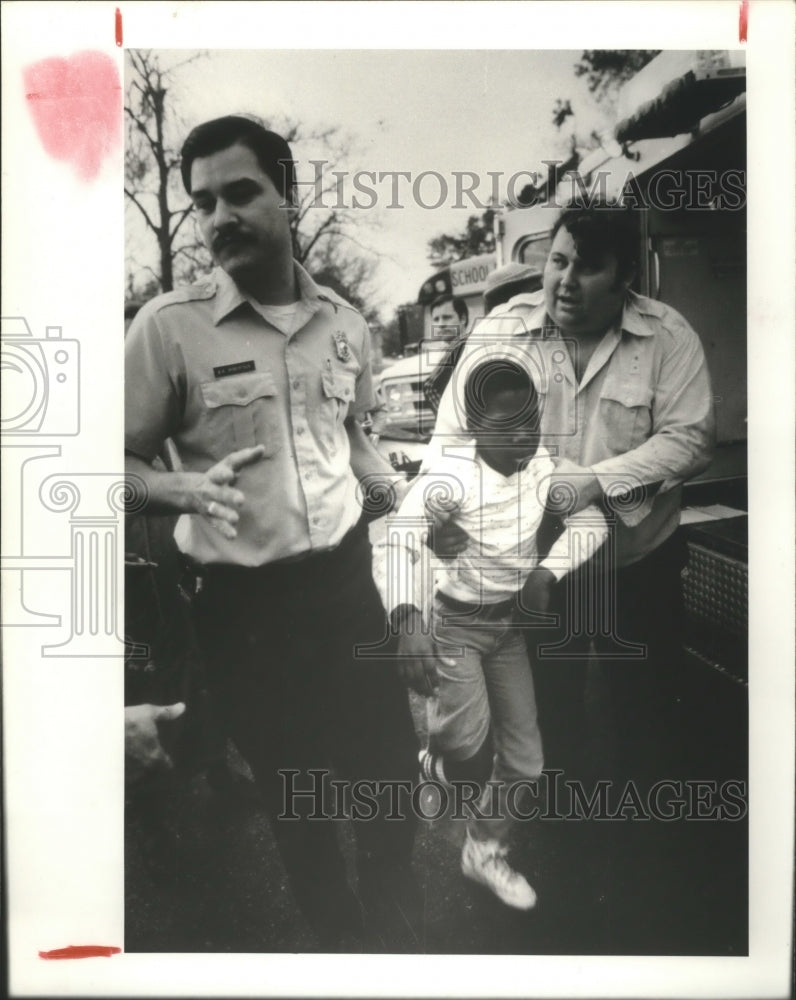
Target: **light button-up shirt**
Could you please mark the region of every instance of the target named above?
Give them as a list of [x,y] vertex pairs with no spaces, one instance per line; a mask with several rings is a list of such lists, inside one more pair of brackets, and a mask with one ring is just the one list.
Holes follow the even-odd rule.
[[235,540],[224,539],[203,517],[182,515],[174,535],[181,550],[203,564],[218,562],[255,566],[336,546],[361,515],[345,422],[349,414],[360,414],[374,407],[370,358],[370,334],[362,316],[329,289],[319,286],[296,264],[300,300],[287,326],[242,292],[226,273],[218,269],[210,279],[156,298],[140,311],[126,337],[126,449],[150,462],[168,436],[173,439],[184,471],[204,471],[233,451],[262,443],[266,458],[240,471],[237,485],[247,497]]
[[542,401],[541,435],[549,452],[591,469],[607,496],[630,496],[628,503],[615,503],[617,564],[633,563],[660,545],[678,527],[682,483],[706,468],[710,461],[715,434],[712,391],[704,351],[696,333],[679,313],[665,304],[630,292],[619,323],[607,331],[590,359],[580,384],[562,333],[547,316],[544,306],[536,306],[521,295],[495,310],[473,329],[441,402],[436,427],[426,462],[429,466],[448,444],[461,443],[467,436],[463,394],[469,371],[490,357],[504,355],[525,363]]

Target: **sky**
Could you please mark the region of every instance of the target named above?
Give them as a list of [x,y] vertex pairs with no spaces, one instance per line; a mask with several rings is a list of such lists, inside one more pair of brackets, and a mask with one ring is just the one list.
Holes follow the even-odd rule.
[[[487,203],[496,181],[487,172],[499,172],[499,196],[505,197],[508,179],[522,171],[542,170],[541,159],[565,153],[573,119],[559,133],[552,123],[552,108],[557,98],[571,99],[579,136],[605,125],[605,115],[590,97],[585,81],[573,72],[581,51],[434,50],[216,50],[176,69],[170,94],[186,131],[199,122],[228,113],[251,112],[269,122],[295,119],[313,131],[336,125],[351,141],[341,199],[352,216],[361,253],[372,255],[378,264],[371,292],[384,321],[399,303],[416,300],[420,285],[432,271],[426,257],[428,240],[441,233],[463,231],[468,215],[480,212],[465,195],[456,209],[456,172],[473,171],[478,180],[467,180],[479,201]],[[353,208],[354,197],[367,206],[374,198],[356,192],[352,175],[360,171],[408,171],[412,178],[360,179],[360,184],[375,189],[376,206],[366,210]],[[310,160],[324,157],[317,147],[295,148],[299,181],[312,182],[316,175]],[[160,58],[166,66],[190,59],[190,51],[161,51]],[[438,171],[443,180],[431,175],[416,180],[425,171]],[[517,191],[528,181],[524,175],[515,182]],[[137,249],[136,260],[143,261],[147,253]]]

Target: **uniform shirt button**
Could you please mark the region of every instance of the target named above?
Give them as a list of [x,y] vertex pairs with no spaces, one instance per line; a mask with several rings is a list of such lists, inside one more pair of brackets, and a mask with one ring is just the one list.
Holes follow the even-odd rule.
[[292,383],[292,387],[295,389],[299,389],[300,387],[300,382],[298,379],[294,379]]
[[300,435],[304,433],[304,427],[302,426],[298,426],[296,432],[299,436]]

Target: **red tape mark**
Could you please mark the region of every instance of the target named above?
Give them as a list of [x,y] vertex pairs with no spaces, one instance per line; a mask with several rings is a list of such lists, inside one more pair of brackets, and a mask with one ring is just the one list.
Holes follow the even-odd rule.
[[63,948],[39,952],[39,957],[46,960],[61,959],[77,959],[97,957],[110,957],[121,952],[121,948],[113,946],[85,945],[83,946],[68,946]]
[[746,44],[747,38],[748,21],[749,9],[748,0],[741,0],[739,16],[739,41]]
[[36,62],[22,70],[27,103],[44,150],[56,160],[69,163],[85,181],[93,180],[99,173],[106,159],[121,142],[122,90],[116,63],[107,54],[97,51],[82,51],[65,58],[53,57]]

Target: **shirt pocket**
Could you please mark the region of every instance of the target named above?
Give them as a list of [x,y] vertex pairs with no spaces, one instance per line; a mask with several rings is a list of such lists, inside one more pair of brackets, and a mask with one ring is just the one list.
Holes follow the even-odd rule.
[[342,423],[347,415],[350,407],[355,398],[355,374],[345,371],[327,371],[322,372],[322,389],[324,398],[330,405],[335,417]]
[[276,385],[272,373],[265,371],[226,377],[201,384],[208,434],[213,452],[220,459],[232,451],[257,445],[265,445],[265,457],[272,457],[281,447],[279,403]]
[[615,455],[620,455],[637,447],[649,437],[652,425],[651,408],[653,393],[652,389],[638,380],[630,378],[608,378],[602,388],[599,402],[603,441],[610,452]]

